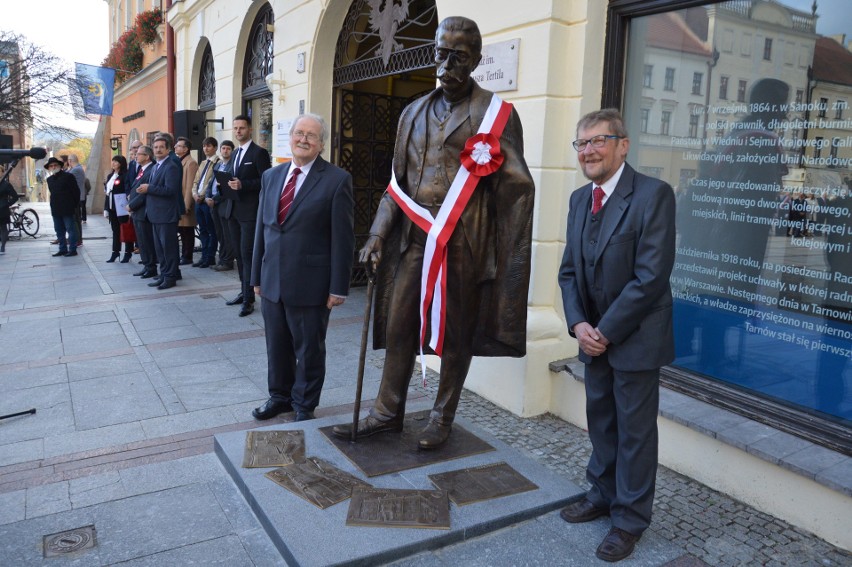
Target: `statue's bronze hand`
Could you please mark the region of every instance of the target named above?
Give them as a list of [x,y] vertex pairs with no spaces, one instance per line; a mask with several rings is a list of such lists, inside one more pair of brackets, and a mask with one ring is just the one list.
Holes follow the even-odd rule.
[[376,270],[381,259],[382,239],[381,237],[375,235],[371,235],[359,253],[359,260],[365,267],[370,277],[372,277]]

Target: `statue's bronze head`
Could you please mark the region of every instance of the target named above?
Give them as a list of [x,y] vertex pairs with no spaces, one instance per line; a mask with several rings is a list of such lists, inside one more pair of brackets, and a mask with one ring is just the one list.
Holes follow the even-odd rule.
[[471,84],[470,75],[480,62],[482,42],[481,35],[477,25],[474,21],[463,17],[450,17],[445,19],[439,24],[436,34],[436,52],[435,59],[437,67],[437,75],[446,98],[451,101],[459,100],[470,92]]

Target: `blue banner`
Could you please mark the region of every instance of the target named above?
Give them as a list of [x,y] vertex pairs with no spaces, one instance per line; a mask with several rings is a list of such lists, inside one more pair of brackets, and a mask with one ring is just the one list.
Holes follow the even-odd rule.
[[112,115],[113,109],[113,102],[115,69],[76,63],[76,70],[77,86],[83,102],[84,111],[88,114]]

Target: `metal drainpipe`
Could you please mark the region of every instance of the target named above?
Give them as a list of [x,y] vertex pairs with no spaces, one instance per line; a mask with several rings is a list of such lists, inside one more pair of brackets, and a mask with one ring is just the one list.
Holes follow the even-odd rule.
[[[176,103],[176,90],[175,79],[176,63],[174,45],[174,31],[171,25],[167,23],[166,28],[167,71],[167,110],[168,130],[169,134],[174,132],[174,115]],[[172,0],[166,0],[165,14],[167,14],[172,5]]]

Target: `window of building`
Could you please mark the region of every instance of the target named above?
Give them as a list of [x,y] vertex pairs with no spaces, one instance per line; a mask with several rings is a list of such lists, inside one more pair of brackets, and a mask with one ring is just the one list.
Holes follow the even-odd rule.
[[698,138],[699,120],[699,115],[692,114],[689,118],[689,132],[688,136],[691,138]]
[[737,101],[740,102],[745,102],[746,100],[747,84],[747,80],[738,80]]
[[[840,146],[852,133],[852,128],[845,128],[847,101],[837,99],[830,74],[821,76],[815,61],[822,54],[818,38],[817,23],[848,15],[820,3],[816,15],[781,0],[777,8],[796,10],[794,21],[752,19],[751,2],[696,0],[610,2],[610,29],[625,30],[608,39],[602,106],[622,108],[628,129],[639,130],[646,114],[641,109],[644,64],[666,69],[664,85],[674,90],[674,71],[707,74],[705,89],[719,82],[718,91],[711,91],[707,114],[682,112],[663,101],[659,135],[633,138],[627,161],[639,170],[660,177],[685,195],[678,200],[678,249],[671,281],[674,298],[675,360],[663,376],[680,391],[696,394],[826,446],[852,451],[848,432],[852,423],[852,363],[839,349],[848,349],[852,328],[849,285],[852,275],[845,244],[841,261],[829,259],[827,250],[815,254],[807,239],[788,238],[789,213],[770,206],[745,208],[745,203],[778,196],[794,182],[778,164],[789,164],[791,175],[797,165],[809,172],[805,184],[817,198],[843,183],[845,169],[825,170],[848,157],[848,149]],[[704,54],[693,45],[664,46],[646,30],[659,28],[653,18],[670,25],[673,20],[706,42]],[[826,217],[836,234],[852,234],[852,218]],[[736,203],[720,204],[713,198],[732,183],[739,187]],[[804,124],[820,115],[839,121],[829,129]],[[700,151],[684,151],[686,133],[698,140]],[[790,100],[801,106],[791,113],[780,107]],[[709,67],[714,50],[722,55]],[[807,113],[802,106],[811,102],[815,108]],[[797,293],[788,293],[795,279]],[[732,43],[727,30],[734,29]],[[774,65],[759,65],[765,59]]]
[[670,91],[674,91],[674,85],[675,69],[671,67],[667,67],[665,73],[664,90]]
[[661,115],[660,134],[663,135],[669,135],[670,129],[672,111],[662,111]]
[[692,94],[701,95],[701,90],[703,79],[703,73],[699,72],[693,72]]
[[242,113],[248,115],[252,122],[253,141],[272,152],[272,94],[264,78],[273,73],[274,48],[273,43],[273,31],[274,15],[270,4],[264,4],[255,18],[245,51],[243,72]]
[[653,65],[648,65],[644,65],[643,78],[643,86],[647,88],[652,88],[652,83]]
[[646,108],[642,108],[640,112],[640,129],[642,133],[648,133],[648,125],[649,121],[650,109]]
[[214,64],[211,48],[209,42],[203,52],[199,75],[198,98],[198,109],[205,112],[215,109],[216,101],[216,82]]

